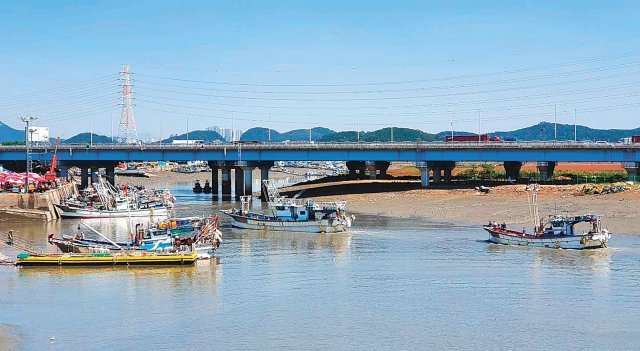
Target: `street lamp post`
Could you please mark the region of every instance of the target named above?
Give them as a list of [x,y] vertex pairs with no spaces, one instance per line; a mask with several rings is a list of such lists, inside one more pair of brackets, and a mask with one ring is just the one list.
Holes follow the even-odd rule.
[[38,118],[31,116],[24,116],[19,118],[22,122],[26,123],[25,132],[26,159],[26,166],[25,189],[25,193],[28,193],[29,185],[29,173],[31,173],[32,164],[31,159],[31,134],[30,136],[31,131],[29,127],[30,122],[34,121]]

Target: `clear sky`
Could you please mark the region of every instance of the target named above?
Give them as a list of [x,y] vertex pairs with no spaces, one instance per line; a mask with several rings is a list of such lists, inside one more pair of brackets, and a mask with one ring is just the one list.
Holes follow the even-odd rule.
[[573,123],[575,109],[579,123],[599,128],[628,128],[640,126],[640,1],[327,1],[0,1],[0,121],[19,128],[18,115],[31,114],[40,117],[39,124],[51,126],[51,135],[66,137],[93,128],[94,132],[111,135],[112,125],[117,134],[120,97],[118,75],[123,63],[130,64],[134,80],[135,111],[139,133],[147,138],[185,132],[188,117],[190,130],[214,125],[247,129],[257,125],[282,130],[322,126],[338,130],[374,130],[391,124],[434,132],[450,129],[452,118],[455,130],[478,131],[508,130],[554,119],[554,107],[559,122]]

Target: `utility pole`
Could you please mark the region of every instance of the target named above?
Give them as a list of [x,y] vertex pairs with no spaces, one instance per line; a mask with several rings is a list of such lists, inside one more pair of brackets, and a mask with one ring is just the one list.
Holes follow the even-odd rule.
[[271,141],[271,127],[270,129],[271,123],[271,114],[269,111],[268,120],[268,142],[270,145]]
[[309,130],[309,143],[312,143],[312,127],[310,127]]
[[450,113],[450,117],[451,135],[451,139],[453,142],[454,136],[453,119],[453,107],[452,105]]
[[91,115],[90,118],[90,146],[92,146],[93,142],[92,144],[93,134],[92,123],[93,115]]
[[482,111],[478,110],[478,141],[480,142],[482,140],[481,135],[481,112]]
[[189,145],[189,116],[187,113],[186,120],[186,133],[187,141],[187,145]]
[[554,140],[557,141],[557,105],[554,105]]
[[113,122],[113,114],[111,111],[110,115],[110,119],[111,135],[111,142],[113,145],[114,141],[114,137]]
[[390,131],[390,140],[393,144],[394,141],[393,128],[393,122],[391,112],[389,112],[389,120],[391,124]]
[[360,140],[360,132],[359,117],[356,118],[357,122],[357,141],[359,144]]
[[574,142],[577,141],[577,109],[574,109]]
[[19,118],[22,122],[26,123],[25,132],[26,157],[26,166],[25,189],[25,193],[28,193],[29,185],[29,174],[32,173],[32,166],[31,143],[31,131],[29,127],[30,122],[37,120],[37,118],[32,116],[24,116]]

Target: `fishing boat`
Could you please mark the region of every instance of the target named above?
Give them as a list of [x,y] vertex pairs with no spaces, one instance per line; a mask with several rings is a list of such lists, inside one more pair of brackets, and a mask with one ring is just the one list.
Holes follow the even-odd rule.
[[137,200],[127,192],[121,192],[101,177],[98,182],[93,184],[93,188],[95,192],[92,196],[97,197],[97,201],[85,202],[78,201],[75,199],[68,199],[60,204],[55,205],[60,211],[60,215],[64,218],[107,218],[130,217],[166,217],[169,213],[169,208],[173,205],[171,195],[166,191],[160,195],[154,196],[140,192]]
[[[529,199],[533,224],[533,230],[528,233],[524,227],[521,231],[506,228],[506,224],[499,224],[495,222],[491,222],[483,227],[490,234],[489,241],[499,244],[566,249],[591,249],[605,247],[612,234],[606,229],[602,229],[600,218],[594,214],[571,216],[556,214],[549,216],[549,220],[544,224],[540,218],[537,201],[538,184],[533,184],[530,188],[530,195]],[[587,230],[580,232],[574,227],[580,223],[588,223]]]
[[85,254],[64,253],[62,254],[35,254],[23,253],[18,255],[16,263],[17,266],[91,266],[142,265],[193,265],[199,257],[196,251],[188,252],[161,253],[155,252],[123,251],[119,252],[91,253]]
[[316,202],[312,200],[301,201],[295,198],[281,197],[275,185],[268,180],[264,180],[263,185],[267,195],[270,214],[266,214],[249,211],[251,196],[241,196],[242,207],[238,209],[233,209],[221,211],[232,218],[232,226],[238,228],[259,230],[322,233],[330,233],[345,232],[351,227],[354,217],[347,214],[346,207],[346,202]]
[[174,219],[154,224],[144,229],[142,224],[138,224],[130,242],[115,242],[101,234],[100,232],[83,222],[79,222],[102,239],[95,239],[86,238],[84,232],[80,231],[80,225],[78,228],[79,232],[73,236],[64,236],[57,238],[52,234],[48,236],[48,242],[57,247],[64,253],[101,253],[125,250],[133,250],[163,252],[183,251],[187,249],[198,251],[198,258],[210,258],[215,250],[220,246],[222,239],[222,234],[219,230],[219,216],[205,218],[191,217],[183,219]]
[[135,233],[130,242],[114,242],[84,222],[79,222],[102,239],[94,239],[86,238],[84,232],[80,231],[79,225],[77,235],[69,236],[62,235],[59,239],[50,234],[47,241],[64,253],[102,253],[112,251],[119,251],[123,249],[132,250],[169,252],[174,251],[178,248],[185,248],[198,251],[200,258],[209,258],[219,246],[222,240],[222,235],[218,228],[219,222],[219,217],[216,213],[216,216],[207,218],[192,217],[182,218],[176,218],[152,224],[145,229],[142,224],[136,225]]

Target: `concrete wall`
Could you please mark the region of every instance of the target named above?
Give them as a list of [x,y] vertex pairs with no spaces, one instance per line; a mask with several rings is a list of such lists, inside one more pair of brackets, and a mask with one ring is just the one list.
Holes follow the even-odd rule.
[[44,193],[19,194],[15,193],[0,193],[0,217],[11,216],[31,218],[35,218],[47,221],[55,220],[60,217],[57,208],[53,205],[60,204],[60,200],[72,195],[77,195],[77,190],[74,184],[66,184],[57,189],[50,190]]

